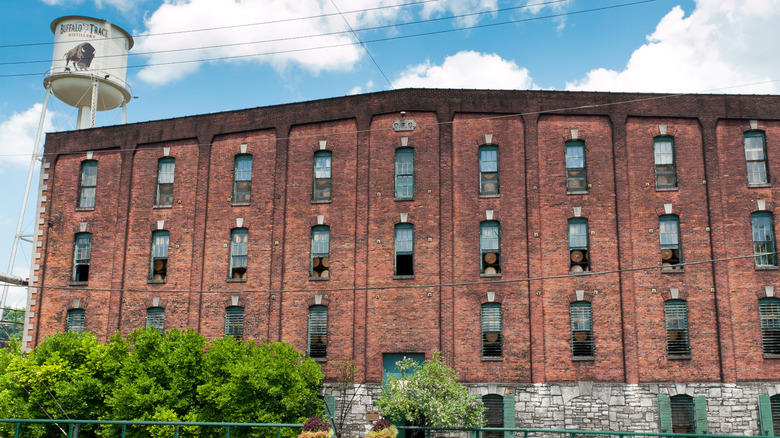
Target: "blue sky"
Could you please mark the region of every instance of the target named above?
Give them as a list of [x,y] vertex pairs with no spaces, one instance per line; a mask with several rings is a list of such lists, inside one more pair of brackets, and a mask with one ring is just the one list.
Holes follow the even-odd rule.
[[[0,187],[7,198],[0,210],[0,272],[6,272],[43,99],[43,78],[51,63],[53,36],[49,27],[52,20],[65,15],[82,15],[108,20],[134,35],[127,78],[135,97],[127,106],[128,123],[411,87],[530,89],[761,94],[780,93],[780,62],[775,45],[780,39],[780,0],[469,0],[11,0],[4,3],[4,23],[0,28]],[[46,132],[74,129],[77,111],[54,98],[50,99]],[[18,253],[13,274],[28,277],[31,246],[23,243]],[[120,110],[98,113],[98,126],[122,123]],[[7,303],[23,307],[26,292],[13,288]],[[33,198],[22,231],[33,233]]]

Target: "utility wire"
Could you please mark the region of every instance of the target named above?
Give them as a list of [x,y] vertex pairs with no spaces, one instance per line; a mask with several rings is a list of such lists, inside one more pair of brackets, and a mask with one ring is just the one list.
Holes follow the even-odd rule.
[[[477,25],[466,28],[447,29],[407,35],[379,38],[365,41],[365,44],[422,37],[473,30],[539,20],[596,12],[654,2],[658,0],[639,0],[639,1],[578,11],[567,12],[542,16]],[[283,54],[326,49],[355,45],[364,43],[348,42],[344,43],[293,49],[237,55],[215,57],[176,61],[161,62],[133,65],[128,65],[126,69],[135,69],[153,66],[172,65],[220,61]],[[44,72],[32,73],[2,74],[0,78],[39,76],[45,74]],[[194,49],[175,49],[174,51],[182,51]],[[112,69],[124,69],[119,66]],[[106,67],[105,71],[112,70]]]
[[341,12],[335,2],[335,0],[331,0],[331,3],[334,7],[341,16],[344,22],[350,30],[353,35],[358,41],[365,52],[367,54],[386,81],[391,90],[393,88],[392,83],[387,76],[371,53],[366,46],[360,39],[360,38]]
[[[662,269],[660,265],[647,265],[638,267],[591,272],[583,272],[576,274],[567,274],[495,280],[473,281],[446,283],[433,283],[416,285],[412,284],[372,286],[362,286],[335,288],[309,288],[265,290],[231,290],[227,289],[211,290],[167,289],[134,289],[124,288],[120,289],[108,288],[75,288],[71,286],[36,286],[30,285],[31,288],[56,290],[67,290],[72,291],[77,290],[87,292],[123,292],[164,294],[169,293],[239,293],[243,294],[260,293],[278,294],[308,292],[334,292],[363,290],[368,291],[378,291],[400,289],[422,289],[448,287],[455,287],[523,283],[529,283],[533,281],[539,281],[565,279],[579,279],[583,278]],[[680,263],[674,266],[682,267],[724,262],[759,257],[769,255],[777,255],[779,251],[728,257]]]

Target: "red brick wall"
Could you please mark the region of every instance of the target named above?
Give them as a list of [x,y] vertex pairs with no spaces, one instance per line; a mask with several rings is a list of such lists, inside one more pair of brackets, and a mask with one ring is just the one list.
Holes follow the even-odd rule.
[[[331,378],[340,359],[355,358],[365,381],[381,381],[383,353],[429,353],[440,349],[466,382],[550,382],[584,380],[617,382],[773,380],[780,372],[780,360],[763,357],[757,311],[758,300],[767,285],[779,289],[777,270],[756,271],[751,258],[690,265],[677,274],[660,272],[658,222],[666,203],[679,215],[684,263],[751,254],[750,214],[762,198],[775,216],[775,233],[778,237],[780,170],[780,98],[773,96],[673,96],[583,93],[445,90],[403,90],[49,135],[45,149],[51,166],[46,173],[36,286],[42,287],[33,296],[33,344],[65,326],[65,313],[75,297],[86,310],[87,328],[104,340],[118,328],[123,335],[145,324],[145,314],[156,296],[166,311],[166,327],[194,327],[210,338],[224,335],[224,313],[235,297],[245,309],[245,338],[289,342],[301,351],[307,350],[308,308],[319,294],[328,307],[330,340],[325,372]],[[665,350],[664,301],[673,287],[682,292],[688,304],[691,359],[669,361]],[[742,137],[752,118],[767,135],[771,187],[747,188]],[[579,289],[592,304],[595,348],[594,360],[572,361],[569,307]],[[675,140],[678,190],[657,192],[654,185],[653,142],[661,124]],[[569,276],[568,222],[577,206],[588,220],[592,275]],[[503,359],[482,360],[480,308],[492,291],[503,310]],[[574,128],[585,144],[589,187],[587,194],[566,194],[564,147]],[[501,226],[501,276],[480,276],[479,227],[489,209]],[[394,279],[394,228],[405,212],[415,231],[414,278]],[[479,197],[478,151],[488,133],[499,150],[500,197]],[[331,277],[326,281],[310,280],[311,232],[319,214],[330,228]],[[312,158],[322,139],[333,154],[333,194],[331,203],[312,203]],[[415,194],[412,200],[394,200],[394,156],[404,137],[415,152]],[[246,282],[228,282],[230,232],[239,217],[249,232],[249,267]],[[94,236],[89,285],[70,286],[74,235],[83,221]],[[79,167],[90,147],[99,163],[97,204],[94,211],[76,211]],[[170,234],[169,274],[165,284],[148,284],[152,232],[160,219]],[[234,158],[244,142],[253,158],[251,205],[231,205]],[[173,208],[153,208],[158,161],[165,146],[177,160]],[[399,119],[414,120],[418,126],[411,132],[395,132],[391,124]]]

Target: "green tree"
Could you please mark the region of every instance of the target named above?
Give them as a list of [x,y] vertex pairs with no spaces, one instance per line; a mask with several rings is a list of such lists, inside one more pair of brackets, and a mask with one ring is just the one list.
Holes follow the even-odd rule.
[[420,426],[441,427],[470,427],[482,425],[484,407],[478,395],[469,395],[466,387],[458,381],[458,375],[453,369],[445,364],[440,352],[434,352],[431,358],[421,365],[409,358],[398,361],[401,376],[389,376],[380,394],[377,405],[385,417],[404,420]]
[[[315,361],[300,354],[291,345],[284,343],[273,343],[256,345],[227,337],[213,342],[203,365],[204,383],[198,388],[200,408],[199,420],[204,421],[258,422],[273,423],[302,423],[308,417],[322,414],[323,407],[319,394],[322,386],[323,376],[319,366]],[[254,431],[253,436],[269,436],[273,431]],[[298,431],[284,430],[284,436],[295,436]]]

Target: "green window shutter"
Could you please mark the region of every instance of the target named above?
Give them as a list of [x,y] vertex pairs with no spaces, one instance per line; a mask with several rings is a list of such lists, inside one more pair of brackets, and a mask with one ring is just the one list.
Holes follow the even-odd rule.
[[336,400],[334,395],[324,396],[324,400],[326,411],[326,419],[328,419],[332,427],[334,423],[336,415]]
[[659,427],[659,432],[664,433],[672,433],[671,408],[670,398],[668,395],[658,394],[658,405]]
[[[515,401],[514,394],[508,394],[504,396],[504,407],[503,412],[504,420],[503,418],[505,428],[514,428],[516,423],[515,422]],[[504,438],[512,438],[515,436],[515,432],[504,432]]]
[[760,394],[758,400],[760,422],[761,434],[763,436],[773,436],[773,429],[774,427],[772,417],[770,398],[769,396],[764,394]]
[[701,395],[694,397],[694,401],[696,424],[696,434],[707,434],[708,432],[707,410],[706,397]]

